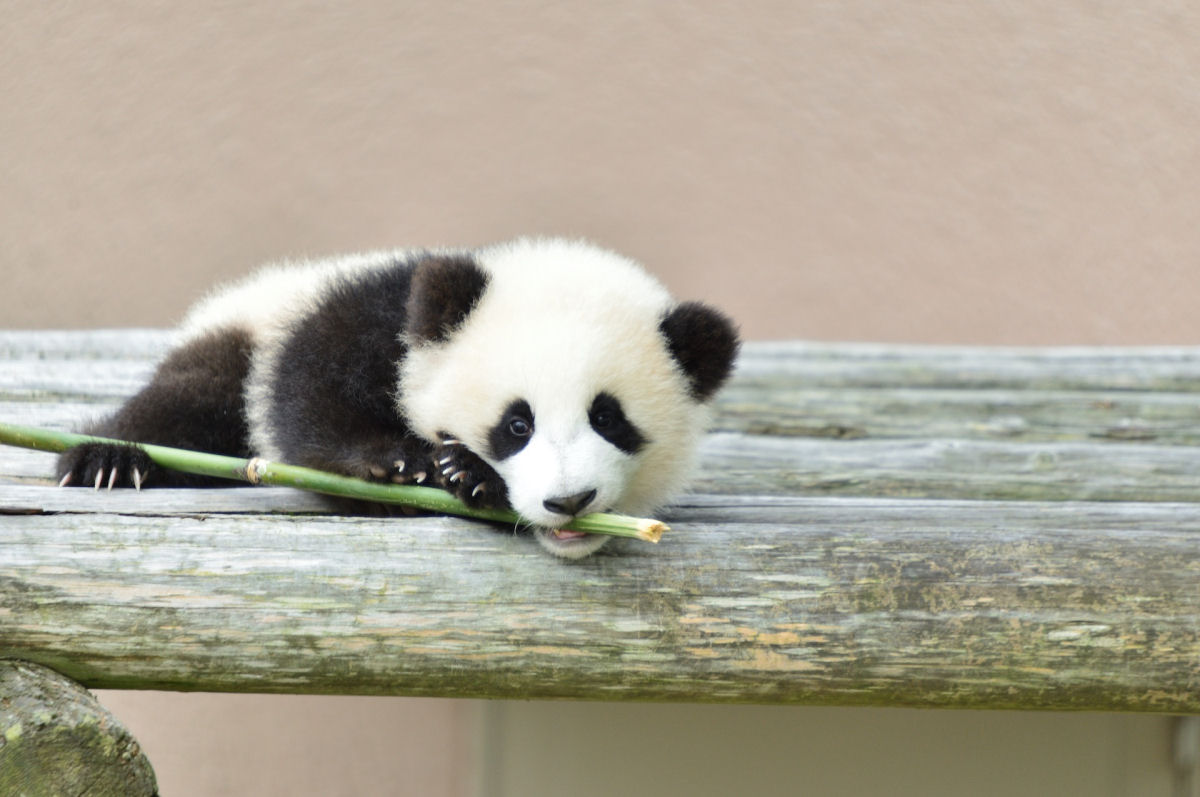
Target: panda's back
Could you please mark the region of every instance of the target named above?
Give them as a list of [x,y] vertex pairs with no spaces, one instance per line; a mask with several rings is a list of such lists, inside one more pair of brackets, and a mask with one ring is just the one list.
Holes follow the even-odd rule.
[[181,340],[185,341],[216,330],[238,327],[248,333],[255,348],[273,345],[290,325],[313,310],[336,280],[353,279],[359,275],[381,268],[396,267],[412,254],[402,249],[362,253],[321,260],[283,261],[264,266],[242,279],[217,288],[190,309],[180,327]]

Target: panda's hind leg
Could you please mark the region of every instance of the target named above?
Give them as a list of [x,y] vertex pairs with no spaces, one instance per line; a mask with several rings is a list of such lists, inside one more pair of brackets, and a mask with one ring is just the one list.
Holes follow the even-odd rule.
[[[249,369],[252,343],[246,331],[229,327],[193,339],[170,352],[156,370],[150,383],[123,404],[114,414],[83,429],[86,433],[133,442],[156,444],[245,458],[250,455],[242,389]],[[74,447],[60,454],[56,475],[64,486],[110,487],[179,486],[233,486],[236,481],[192,475],[157,467],[135,446],[91,443]]]

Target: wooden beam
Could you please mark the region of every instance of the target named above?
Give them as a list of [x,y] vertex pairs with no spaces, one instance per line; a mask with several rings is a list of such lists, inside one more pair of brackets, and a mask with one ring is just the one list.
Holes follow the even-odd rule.
[[242,515],[262,490],[205,491],[215,511],[201,511],[186,490],[142,495],[15,487],[4,494],[7,507],[45,513],[6,519],[0,549],[0,654],[45,663],[92,687],[296,692],[1071,709],[1200,711],[1200,589],[1196,509],[1192,505],[752,498],[696,499],[670,514],[674,529],[658,547],[626,544],[619,553],[568,564],[547,558],[530,539],[452,519],[379,520],[322,516]]

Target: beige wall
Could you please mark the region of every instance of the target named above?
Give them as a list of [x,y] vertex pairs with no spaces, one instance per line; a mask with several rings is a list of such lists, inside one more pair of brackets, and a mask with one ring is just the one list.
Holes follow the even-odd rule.
[[754,337],[995,342],[1195,342],[1200,336],[1195,303],[1200,242],[1200,6],[1187,2],[809,3],[775,0],[753,3],[393,3],[15,3],[0,22],[0,220],[0,323],[10,326],[167,324],[215,277],[237,274],[265,258],[402,244],[479,243],[530,231],[587,235],[645,260],[682,294],[720,299]]
[[[9,3],[0,24],[0,327],[168,324],[214,279],[239,274],[262,259],[384,246],[481,243],[527,232],[584,235],[641,258],[684,296],[714,300],[737,316],[749,337],[1028,343],[1200,343],[1200,5],[1183,2],[924,2],[590,3],[395,3]],[[436,743],[468,732],[475,709],[441,702],[277,701],[108,694],[151,752],[169,794],[328,794],[326,785],[369,772],[392,784],[427,784],[397,793],[462,794],[469,744]],[[1109,794],[1143,793],[1123,771],[1166,766],[1165,720],[1095,717],[1090,731],[1104,750],[1133,749],[1126,764],[1110,756]],[[533,720],[586,726],[594,708],[506,705],[492,708],[491,772],[510,793],[535,793],[496,752],[527,737]],[[771,713],[771,733],[810,734],[836,721],[852,746],[858,714]],[[993,757],[983,771],[1002,773],[1021,752],[985,718],[973,720]],[[753,714],[706,715],[754,728]],[[233,752],[236,760],[214,782],[212,764]],[[1007,727],[1060,728],[1032,716]],[[1118,745],[1129,733],[1155,744]]]
[[1149,716],[804,707],[572,704],[542,703],[493,706],[494,749],[488,761],[487,797],[870,797],[1172,797],[1172,779],[1167,763],[1168,727],[1162,718]]

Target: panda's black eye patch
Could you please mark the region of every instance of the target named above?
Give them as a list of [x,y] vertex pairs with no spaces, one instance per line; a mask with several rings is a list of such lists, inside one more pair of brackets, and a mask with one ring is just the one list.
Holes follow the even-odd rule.
[[625,453],[632,455],[637,453],[648,441],[641,432],[625,415],[620,401],[610,393],[600,392],[594,399],[588,412],[589,423],[594,431],[604,439]]
[[527,401],[519,399],[511,402],[502,412],[496,424],[488,432],[488,443],[492,456],[497,460],[502,460],[515,454],[524,448],[532,436],[534,429],[533,411]]

